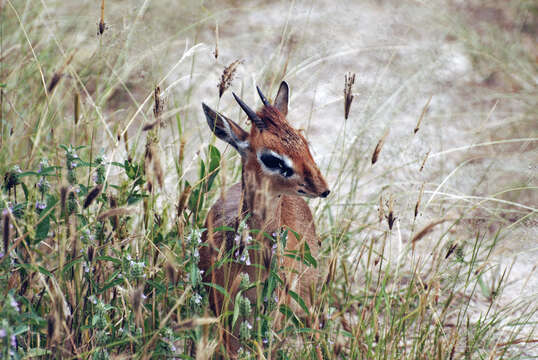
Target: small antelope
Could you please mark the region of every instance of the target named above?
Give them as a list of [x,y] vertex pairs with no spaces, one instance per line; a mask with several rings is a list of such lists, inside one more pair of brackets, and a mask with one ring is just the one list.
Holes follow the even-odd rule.
[[[201,248],[199,266],[204,272],[204,281],[213,283],[225,288],[231,298],[226,299],[221,292],[212,287],[208,287],[210,305],[217,316],[227,311],[233,311],[233,300],[238,292],[242,273],[247,273],[251,281],[261,283],[267,278],[274,251],[263,233],[272,234],[286,229],[293,230],[288,233],[285,251],[302,250],[307,243],[312,257],[317,257],[319,247],[312,214],[306,202],[302,197],[327,197],[330,191],[326,182],[312,156],[307,142],[300,132],[294,129],[287,121],[289,89],[286,82],[282,82],[273,104],[269,102],[257,86],[258,93],[264,106],[256,113],[234,94],[236,100],[253,124],[249,134],[236,123],[202,103],[203,108],[209,127],[217,137],[227,142],[240,153],[242,164],[241,182],[234,185],[211,207],[206,220],[206,230],[202,237],[204,244]],[[295,291],[304,299],[307,306],[311,308],[311,292],[315,290],[318,274],[316,269],[305,265],[301,261],[282,256],[280,277],[285,281],[286,289]],[[250,264],[237,261],[220,262],[241,237],[238,224],[245,224],[252,230],[260,230],[256,238],[261,250],[249,250]],[[237,324],[233,330],[224,334],[224,343],[229,355],[234,357],[239,347]],[[257,288],[252,288],[245,293],[252,303],[256,304]],[[297,305],[292,304],[288,295],[287,301],[294,311],[301,312]],[[237,231],[214,230],[224,226]]]

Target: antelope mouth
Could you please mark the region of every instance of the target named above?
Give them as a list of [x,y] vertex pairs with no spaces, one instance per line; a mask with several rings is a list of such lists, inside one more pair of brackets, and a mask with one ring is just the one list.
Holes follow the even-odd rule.
[[300,189],[296,191],[298,192],[297,193],[301,196],[309,198],[315,198],[318,197],[310,193],[305,192],[305,191]]

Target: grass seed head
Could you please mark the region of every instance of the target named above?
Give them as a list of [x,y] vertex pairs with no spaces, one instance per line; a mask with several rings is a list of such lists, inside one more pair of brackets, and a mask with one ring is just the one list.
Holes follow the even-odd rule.
[[430,102],[431,102],[432,97],[431,95],[427,102],[423,108],[420,116],[414,129],[414,133],[415,135],[418,131],[420,127],[422,121],[427,111],[428,111]]
[[427,225],[414,235],[411,241],[413,244],[421,239],[426,235],[432,231],[435,226],[444,222],[448,220],[444,218],[432,222]]
[[169,282],[173,284],[177,283],[176,282],[176,272],[173,266],[170,262],[167,262],[165,266],[166,274]]
[[4,254],[8,253],[9,242],[10,230],[10,218],[8,213],[7,213],[3,215],[3,244]]
[[58,84],[63,74],[58,72],[55,72],[52,77],[49,83],[47,90],[50,94]]
[[84,202],[83,207],[84,209],[88,208],[91,204],[97,197],[100,193],[102,189],[102,185],[97,185],[89,192]]
[[156,86],[154,90],[154,108],[153,110],[155,119],[157,120],[161,118],[160,117],[163,111],[163,101],[161,97],[161,90],[159,86]]
[[62,186],[60,190],[60,198],[61,210],[63,214],[66,214],[66,204],[68,191],[68,187],[66,186]]
[[386,217],[389,228],[389,230],[392,230],[394,222],[395,222],[396,218],[394,215],[393,209],[393,205],[394,201],[392,196],[391,196],[388,202],[388,214]]
[[220,81],[218,85],[219,93],[219,98],[221,98],[224,93],[230,86],[238,66],[238,65],[242,63],[242,60],[236,60],[233,62],[225,68],[221,76],[221,77]]
[[56,318],[55,314],[52,313],[48,315],[47,322],[47,335],[49,340],[49,344],[52,344],[55,340],[56,328]]
[[353,99],[352,88],[354,84],[355,80],[355,74],[353,73],[346,73],[345,76],[344,101],[345,99],[345,118],[347,121],[349,113],[351,104]]
[[371,161],[372,165],[376,163],[378,159],[380,153],[384,144],[385,140],[388,135],[389,132],[387,128],[387,130],[378,142],[374,150]]
[[414,210],[414,218],[416,219],[420,205],[422,196],[423,196],[424,188],[424,184],[422,184],[419,194],[419,196],[416,204]]

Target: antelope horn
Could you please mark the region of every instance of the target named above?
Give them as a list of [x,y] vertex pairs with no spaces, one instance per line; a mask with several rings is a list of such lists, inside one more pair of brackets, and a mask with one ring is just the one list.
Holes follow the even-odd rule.
[[235,99],[243,110],[247,115],[249,118],[256,126],[259,130],[262,130],[267,128],[267,126],[261,118],[247,105],[234,93],[233,94],[233,95]]
[[256,86],[258,93],[265,107],[266,106],[270,106],[270,104],[266,97],[264,95],[259,87],[260,86]]

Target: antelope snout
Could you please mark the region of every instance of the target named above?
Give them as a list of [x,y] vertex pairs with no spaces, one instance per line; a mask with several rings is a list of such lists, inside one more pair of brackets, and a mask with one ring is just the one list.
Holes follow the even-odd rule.
[[321,198],[325,198],[330,194],[330,190],[327,190],[322,193],[320,195]]

